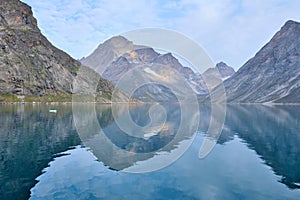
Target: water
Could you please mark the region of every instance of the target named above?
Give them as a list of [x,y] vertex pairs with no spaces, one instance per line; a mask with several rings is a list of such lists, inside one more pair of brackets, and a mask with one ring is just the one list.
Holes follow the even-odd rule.
[[[228,106],[227,113],[223,131],[215,147],[205,159],[198,159],[199,150],[207,129],[210,117],[210,108],[200,108],[201,112],[199,126],[195,132],[177,136],[182,114],[178,105],[166,105],[166,114],[158,113],[158,117],[167,117],[161,132],[153,135],[151,131],[144,139],[137,131],[127,135],[117,125],[110,107],[106,105],[97,105],[94,113],[93,106],[78,106],[80,117],[74,120],[72,105],[24,105],[0,105],[0,199],[145,199],[300,199],[300,106]],[[167,167],[148,173],[127,173],[128,169],[136,169],[146,163],[156,166],[164,162],[168,162],[168,158],[186,144],[188,148],[179,159],[171,160]],[[143,106],[133,106],[130,111],[130,115],[135,123],[141,126],[147,126],[151,121],[151,116],[147,115],[150,105]],[[121,105],[115,117],[120,118],[126,114]],[[99,132],[99,127],[89,125],[94,120],[93,113],[103,132]],[[58,113],[49,113],[49,109],[56,109]],[[158,152],[164,150],[164,155]]]

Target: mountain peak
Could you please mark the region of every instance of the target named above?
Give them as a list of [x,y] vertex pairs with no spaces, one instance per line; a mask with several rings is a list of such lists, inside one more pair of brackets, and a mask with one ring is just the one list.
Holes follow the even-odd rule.
[[26,29],[33,29],[38,30],[37,23],[36,19],[33,16],[33,14],[30,6],[20,1],[16,0],[1,0],[0,3],[0,22],[1,20],[0,26],[4,27],[7,26],[11,28]]
[[294,35],[295,33],[299,33],[300,29],[300,23],[292,20],[288,20],[277,33],[273,38],[274,39],[275,39],[279,36],[287,34],[292,34]]
[[178,70],[179,70],[183,67],[182,66],[176,57],[173,56],[172,53],[166,53],[164,54],[160,54],[155,60],[155,62],[162,65],[166,65],[170,66],[175,69]]
[[290,27],[299,26],[300,24],[299,22],[291,20],[288,20],[284,25],[283,27]]
[[173,56],[172,53],[168,53],[170,52],[163,54],[159,56],[161,60],[167,63],[174,62],[179,62],[178,59]]
[[228,68],[233,68],[229,66],[224,62],[222,61],[216,64],[216,68],[218,68],[218,70]]
[[228,66],[225,62],[221,61],[215,65],[217,66],[215,67],[222,66]]
[[131,42],[124,37],[119,35],[120,36],[115,36],[105,41],[103,44],[119,45],[122,44],[130,43]]
[[217,63],[216,66],[216,67],[221,75],[222,78],[227,78],[232,76],[235,72],[235,70],[231,67],[226,64],[227,63],[220,61],[222,62]]
[[120,36],[115,36],[107,40],[103,43],[99,44],[99,46],[95,49],[93,53],[88,56],[81,59],[80,60],[81,63],[87,66],[90,66],[101,75],[105,70],[105,68],[111,64],[114,60],[126,53],[129,53],[134,50],[139,49],[144,47],[142,46],[136,45],[131,41],[130,41],[124,37],[119,35]]
[[297,33],[298,34],[300,30],[300,23],[292,20],[288,20],[282,27],[278,33],[272,38],[275,39],[279,37],[284,36],[288,34],[289,34],[289,38],[290,36],[294,36],[298,37]]

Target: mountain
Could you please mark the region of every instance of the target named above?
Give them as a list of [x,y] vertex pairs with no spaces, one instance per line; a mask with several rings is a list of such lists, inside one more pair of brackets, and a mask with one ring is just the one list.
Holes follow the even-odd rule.
[[108,65],[112,63],[112,61],[119,57],[125,53],[132,50],[143,48],[143,46],[136,45],[122,36],[116,36],[109,39],[102,44],[100,44],[92,54],[85,58],[79,59],[81,63],[87,66],[91,66],[94,70],[101,74],[102,74],[105,69]]
[[[268,102],[277,103],[300,103],[300,23],[291,20],[286,22],[282,28],[273,37],[259,52],[245,64],[230,78],[225,81],[224,84],[227,94],[227,101],[231,103],[264,103]],[[218,93],[219,88],[215,88],[214,92]]]
[[18,0],[1,0],[0,3],[0,101],[7,101],[10,97],[10,100],[14,101],[25,97],[25,100],[50,101],[63,101],[63,98],[68,101],[72,100],[71,96],[74,92],[85,94],[93,94],[96,87],[97,89],[96,95],[104,101],[109,98],[114,87],[111,83],[101,77],[91,69],[82,65],[67,54],[53,46],[41,33],[37,25],[37,22],[32,13],[31,7]]
[[207,79],[205,80],[209,80],[209,84],[213,85],[212,86],[212,88],[214,88],[220,84],[220,79],[224,81],[225,80],[229,78],[235,74],[235,70],[231,67],[227,65],[227,64],[223,62],[220,62],[216,64],[216,67],[207,69],[202,75],[203,76]]
[[227,65],[227,64],[223,62],[220,62],[216,64],[216,68],[219,72],[220,73],[222,78],[225,79],[229,78],[235,74],[235,70],[231,67]]
[[[201,75],[194,73],[190,68],[182,66],[180,62],[171,53],[161,54],[150,47],[132,44],[132,42],[121,36],[116,36],[99,45],[95,51],[86,58],[79,60],[84,64],[89,65],[105,78],[115,84],[117,84],[125,75],[129,77],[128,72],[132,77],[129,81],[134,83],[130,86],[139,88],[132,94],[135,98],[146,101],[173,101],[179,98],[180,100],[185,99],[188,95],[186,94],[187,90],[184,88],[188,88],[188,91],[197,95],[206,95],[208,92]],[[143,82],[148,84],[140,85]]]

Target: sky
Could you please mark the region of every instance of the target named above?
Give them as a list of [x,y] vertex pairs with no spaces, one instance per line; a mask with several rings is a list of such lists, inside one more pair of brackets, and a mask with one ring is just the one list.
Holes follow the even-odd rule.
[[185,0],[137,0],[139,1],[119,0],[45,0],[21,0],[32,7],[34,15],[38,21],[38,25],[44,35],[57,47],[63,50],[76,59],[88,56],[101,43],[113,36],[121,34],[128,31],[144,28],[162,28],[176,31],[190,38],[199,44],[206,52],[215,63],[223,61],[236,69],[240,67],[258,51],[262,46],[268,42],[271,38],[284,24],[289,19],[300,21],[300,0],[294,0]]

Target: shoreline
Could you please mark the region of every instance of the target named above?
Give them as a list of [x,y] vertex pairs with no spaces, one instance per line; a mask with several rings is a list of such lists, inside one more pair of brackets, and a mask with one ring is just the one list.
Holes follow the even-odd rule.
[[[164,104],[168,103],[169,104],[176,103],[176,104],[180,102],[126,102],[122,101],[118,102],[82,102],[84,101],[80,102],[76,101],[77,102],[68,101],[64,102],[60,101],[52,102],[19,102],[15,101],[17,102],[0,102],[0,105],[17,104],[44,104],[49,105],[68,104],[112,104],[128,104],[126,103],[133,104],[155,104],[160,103]],[[225,103],[226,105],[250,105],[255,105],[274,106],[288,106],[286,105],[293,106],[300,106],[300,103]],[[209,105],[213,105],[224,104],[224,103],[216,103],[207,104],[207,102],[203,103],[204,102],[197,102],[201,105],[205,104]],[[183,103],[185,102],[181,102],[179,103],[190,104],[196,104],[194,103],[189,102]]]

